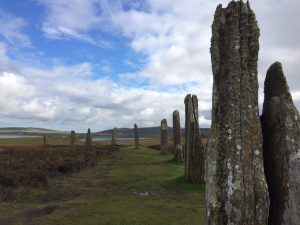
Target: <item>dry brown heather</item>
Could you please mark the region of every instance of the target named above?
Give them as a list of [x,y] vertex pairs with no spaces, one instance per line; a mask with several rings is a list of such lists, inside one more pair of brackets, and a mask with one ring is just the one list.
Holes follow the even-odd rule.
[[206,201],[207,215],[207,225],[264,225],[268,224],[269,196],[263,167],[262,134],[258,111],[258,92],[257,65],[259,45],[259,30],[255,16],[248,3],[231,1],[226,9],[219,5],[216,10],[212,27],[211,54],[213,77],[213,96],[211,133],[207,157]]
[[285,76],[284,76],[281,63],[275,62],[269,69],[265,81],[265,97],[263,109],[263,113],[261,118],[264,142],[263,146],[264,150],[264,155],[265,171],[270,194],[270,202],[269,225],[299,225],[300,221],[300,144],[299,140],[300,132],[300,118],[299,113],[293,102]]
[[[33,187],[47,187],[50,179],[67,175],[88,167],[94,166],[98,160],[106,157],[112,154],[112,148],[109,146],[74,146],[62,145],[60,146],[49,146],[43,147],[39,146],[9,147],[1,147],[0,156],[0,201],[15,200],[22,199],[26,193]],[[23,190],[23,192],[19,192],[19,190]]]

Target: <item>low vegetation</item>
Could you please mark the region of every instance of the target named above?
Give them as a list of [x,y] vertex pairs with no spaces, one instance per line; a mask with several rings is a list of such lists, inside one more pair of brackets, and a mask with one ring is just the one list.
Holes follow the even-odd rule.
[[18,147],[14,146],[2,147],[0,151],[0,201],[18,200],[22,199],[26,193],[28,193],[31,187],[47,187],[49,183],[49,179],[52,178],[62,177],[81,170],[95,165],[98,159],[103,158],[111,154],[112,151],[110,146],[92,146],[88,148],[84,146],[75,146],[71,147],[66,145],[56,145],[52,146],[28,146]]
[[[28,197],[17,202],[9,201],[0,203],[0,224],[11,225],[15,224],[64,225],[99,225],[103,224],[120,225],[187,225],[202,224],[204,212],[204,185],[186,183],[183,177],[184,166],[182,162],[171,161],[172,154],[161,155],[159,151],[148,148],[142,142],[140,149],[135,149],[130,140],[126,145],[122,145],[120,151],[115,151],[110,155],[105,155],[110,149],[96,145],[94,150],[84,150],[82,146],[77,146],[73,149],[67,149],[67,146],[49,146],[43,150],[26,148],[17,150],[11,149],[6,149],[0,153],[2,155],[14,155],[17,151],[20,157],[17,157],[21,163],[29,152],[36,156],[40,153],[43,163],[36,160],[29,168],[43,168],[46,179],[37,180],[28,182],[28,176],[17,181],[20,186],[36,186]],[[76,165],[83,165],[79,168],[87,168],[79,171]],[[45,156],[45,152],[49,152],[49,156]],[[147,145],[152,143],[147,139]],[[95,157],[98,151],[100,157]],[[54,166],[49,162],[56,162]],[[153,144],[157,143],[156,139]],[[45,167],[41,165],[45,163]]]

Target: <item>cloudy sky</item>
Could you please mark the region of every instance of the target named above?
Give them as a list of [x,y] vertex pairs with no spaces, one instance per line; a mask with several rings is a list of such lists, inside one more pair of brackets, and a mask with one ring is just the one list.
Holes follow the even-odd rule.
[[[89,126],[94,132],[114,127],[131,127],[135,122],[142,126],[159,126],[161,118],[167,118],[170,124],[173,110],[178,109],[181,113],[182,127],[184,120],[184,96],[190,92],[199,96],[200,127],[209,127],[210,121],[212,78],[209,49],[213,16],[216,6],[221,2],[225,8],[229,1],[220,0],[69,0],[0,0],[0,127],[17,126],[28,126],[67,130],[85,131]],[[259,63],[260,103],[263,97],[263,81],[267,68],[275,61],[281,61],[296,105],[300,107],[300,79],[299,75],[300,61],[300,0],[251,0],[250,4],[256,13],[261,31]]]

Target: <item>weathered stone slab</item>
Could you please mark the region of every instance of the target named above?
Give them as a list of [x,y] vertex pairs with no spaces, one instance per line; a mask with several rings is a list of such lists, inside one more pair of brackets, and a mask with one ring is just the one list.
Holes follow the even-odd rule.
[[276,62],[268,69],[265,81],[265,95],[263,111],[261,118],[264,142],[263,146],[264,152],[265,171],[270,194],[270,208],[269,225],[300,225],[300,124],[299,122],[300,118],[299,113],[294,105],[285,76],[284,76],[281,63]]
[[166,154],[168,150],[168,129],[167,120],[165,119],[164,118],[161,122],[161,135],[160,150],[162,154]]
[[87,133],[86,137],[85,144],[89,146],[90,145],[92,144],[92,140],[91,131],[89,127]]
[[137,124],[134,124],[134,133],[135,147],[137,149],[139,149],[139,134]]
[[185,144],[185,160],[184,158],[185,166],[185,179],[190,182],[195,183],[204,183],[205,178],[205,163],[204,148],[201,142],[201,137],[198,118],[198,100],[196,95],[191,96],[189,93],[185,98],[184,102],[185,104],[185,137],[186,141]]
[[47,134],[44,134],[43,137],[43,145],[46,146],[48,145],[48,138]]
[[264,225],[268,224],[269,204],[269,196],[264,171],[263,162],[262,139],[261,125],[258,113],[258,92],[257,65],[259,45],[259,30],[254,12],[250,8],[249,2],[237,1],[231,1],[225,9],[220,4],[216,10],[212,27],[211,56],[213,75],[213,94],[211,135],[208,146],[207,155],[206,206],[206,225]]
[[112,146],[116,146],[117,142],[116,144],[117,129],[116,127],[112,129],[112,137],[111,144]]
[[76,135],[74,130],[71,131],[70,140],[70,144],[71,146],[75,145],[76,139]]
[[175,110],[173,113],[173,159],[177,161],[182,161],[183,159],[183,155],[181,141],[181,137],[180,120],[180,115],[178,110]]

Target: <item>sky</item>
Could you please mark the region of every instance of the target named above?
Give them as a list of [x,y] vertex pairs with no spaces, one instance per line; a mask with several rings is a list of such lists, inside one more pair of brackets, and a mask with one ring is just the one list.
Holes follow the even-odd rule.
[[[181,126],[184,127],[184,97],[189,93],[198,95],[199,105],[199,119],[200,127],[209,127],[211,120],[211,104],[212,76],[210,55],[209,51],[213,16],[217,5],[222,4],[225,8],[230,1],[219,0],[56,0],[0,0],[0,127],[40,127],[67,131],[72,129],[82,132],[90,128],[95,132],[116,127],[132,127],[135,122],[140,127],[158,126],[164,117],[172,127],[172,112],[177,109],[181,116]],[[250,0],[250,5],[256,14],[261,33],[259,59],[259,104],[263,102],[263,82],[268,67],[277,60],[281,62],[291,90],[294,102],[299,109],[300,103],[300,79],[299,75],[300,43],[300,0]]]

